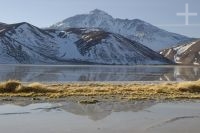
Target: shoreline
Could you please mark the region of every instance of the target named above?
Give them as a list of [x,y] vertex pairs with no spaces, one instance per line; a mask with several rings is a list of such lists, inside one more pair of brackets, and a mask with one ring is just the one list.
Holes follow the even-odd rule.
[[14,101],[19,98],[23,98],[28,100],[32,99],[33,100],[43,100],[41,99],[55,101],[61,99],[70,100],[78,102],[85,104],[90,104],[99,102],[114,101],[122,101],[143,100],[188,100],[193,99],[200,100],[200,80],[196,81],[176,82],[141,82],[119,83],[121,82],[115,83],[101,83],[103,82],[89,83],[86,82],[82,83],[59,83],[55,84],[29,83],[22,83],[18,81],[14,81],[10,80],[11,81],[1,82],[0,85],[0,101]]

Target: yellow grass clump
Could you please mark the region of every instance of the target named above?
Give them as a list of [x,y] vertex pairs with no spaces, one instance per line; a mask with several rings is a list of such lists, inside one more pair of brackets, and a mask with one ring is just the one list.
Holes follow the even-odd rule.
[[0,93],[13,92],[15,92],[16,88],[20,86],[22,84],[18,81],[14,81],[10,80],[9,81],[0,83]]
[[200,81],[196,82],[185,82],[178,84],[178,90],[184,92],[196,93],[200,93]]
[[78,96],[85,97],[98,97],[102,98],[106,96],[106,98],[118,97],[122,99],[138,99],[136,100],[143,99],[176,99],[174,98],[183,99],[200,99],[200,81],[185,82],[171,83],[164,83],[144,84],[140,83],[136,84],[128,83],[117,83],[92,83],[94,84],[88,83],[81,84],[76,83],[56,84],[50,85],[52,84],[43,84],[39,83],[23,84],[18,81],[14,81],[10,80],[5,82],[0,83],[0,96],[2,97],[6,96],[27,97],[46,97],[50,98],[71,97],[80,97]]
[[56,90],[50,89],[47,88],[46,85],[45,85],[38,83],[32,83],[28,85],[24,85],[18,81],[10,80],[9,81],[0,83],[0,93],[32,93],[30,92],[39,93],[48,93],[57,92]]

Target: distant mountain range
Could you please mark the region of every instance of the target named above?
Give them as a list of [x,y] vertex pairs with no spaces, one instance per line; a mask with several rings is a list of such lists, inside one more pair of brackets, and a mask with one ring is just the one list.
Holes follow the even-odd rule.
[[[79,15],[66,19],[63,21],[53,25],[48,28],[42,29],[25,22],[14,24],[10,24],[0,23],[0,63],[9,64],[14,64],[18,63],[23,64],[111,64],[124,65],[147,64],[173,64],[178,61],[167,56],[166,51],[172,47],[175,47],[193,41],[193,39],[163,30],[141,20],[136,19],[132,20],[115,19],[103,11],[96,9],[87,14]],[[160,54],[154,51],[160,51],[166,49]]]
[[158,51],[167,48],[174,46],[183,42],[191,40],[188,37],[166,31],[161,29],[141,20],[137,19],[130,20],[126,19],[122,19],[114,18],[110,15],[103,11],[96,9],[87,14],[83,14],[74,16],[66,19],[51,26],[50,28],[55,28],[60,30],[64,30],[69,27],[82,28],[82,27],[93,28],[93,27],[100,28],[108,32],[116,33],[124,36],[130,39],[131,40],[136,41],[154,50],[154,51]]
[[128,39],[118,34],[103,31],[95,28],[91,29],[79,28],[72,28],[64,30],[46,29],[46,30],[38,28],[30,24],[26,23],[20,23],[16,24],[9,25],[5,24],[0,24],[0,63],[12,63],[35,64],[56,64],[79,63],[109,64],[126,64],[130,65],[139,64],[168,64],[172,62],[165,58],[161,55],[146,47],[141,44],[134,41]]
[[184,44],[183,44],[179,46],[174,47],[167,49],[162,50],[160,53],[160,54],[164,55],[164,56],[178,64],[189,65],[193,64],[194,65],[200,65],[200,40],[197,40],[192,42]]

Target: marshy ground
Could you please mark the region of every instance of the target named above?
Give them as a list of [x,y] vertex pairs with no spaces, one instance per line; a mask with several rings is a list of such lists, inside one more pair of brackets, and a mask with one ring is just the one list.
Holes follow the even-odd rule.
[[99,101],[105,101],[138,100],[162,100],[185,99],[200,99],[200,81],[183,82],[167,83],[109,83],[77,83],[55,84],[50,84],[32,83],[28,84],[26,83],[22,83],[18,81],[8,81],[0,83],[0,95],[1,99],[8,98],[17,98],[21,97],[32,98],[33,100],[37,100],[41,98],[52,99],[60,99],[64,98],[77,100],[82,103],[95,103]]
[[22,83],[18,81],[8,81],[0,83],[0,116],[1,120],[0,125],[1,131],[7,133],[12,133],[20,130],[21,133],[26,133],[28,130],[30,133],[41,132],[45,133],[54,132],[58,132],[62,133],[67,132],[85,132],[92,133],[96,132],[103,133],[119,133],[123,132],[130,133],[134,132],[141,133],[153,133],[158,132],[167,133],[171,132],[182,133],[195,133],[200,131],[198,124],[200,121],[199,105],[200,93],[200,81],[184,82],[175,82],[161,83],[157,82],[151,83],[122,83],[118,82],[112,83],[68,83],[62,84]]

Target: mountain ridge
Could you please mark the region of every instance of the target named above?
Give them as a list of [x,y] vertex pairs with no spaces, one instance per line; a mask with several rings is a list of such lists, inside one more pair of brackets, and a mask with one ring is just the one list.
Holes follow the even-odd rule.
[[1,57],[0,59],[1,63],[5,63],[40,64],[59,64],[74,63],[78,63],[111,64],[126,65],[145,64],[171,64],[172,62],[165,58],[161,55],[146,47],[141,44],[134,41],[128,39],[120,35],[104,31],[100,29],[94,28],[73,28],[65,30],[47,29],[42,29],[25,22],[14,24],[8,25],[8,24],[0,26],[0,47]]
[[131,20],[127,19],[113,18],[112,16],[105,12],[101,10],[97,9],[91,11],[87,14],[81,14],[70,17],[49,27],[50,28],[55,28],[60,30],[64,30],[67,28],[73,28],[71,27],[78,28],[100,28],[106,31],[114,33],[120,34],[130,39],[138,42],[154,50],[155,51],[159,51],[170,47],[175,46],[180,43],[190,40],[188,37],[174,33],[173,33],[163,30],[144,21],[139,19],[133,19]]
[[161,54],[167,58],[173,61],[178,64],[187,65],[200,65],[200,40],[198,39],[196,40],[195,40],[189,43],[187,43],[174,47],[160,51],[160,55]]

